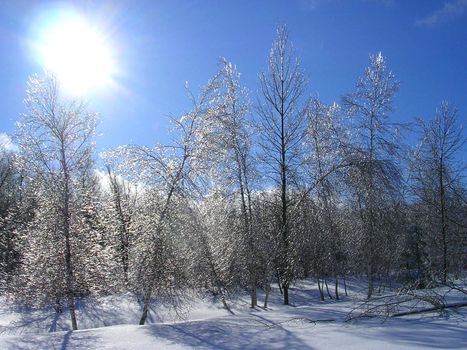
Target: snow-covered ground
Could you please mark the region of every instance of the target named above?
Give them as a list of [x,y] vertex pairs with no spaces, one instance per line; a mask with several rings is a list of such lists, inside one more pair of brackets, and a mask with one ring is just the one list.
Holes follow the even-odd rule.
[[[192,297],[190,303],[178,309],[178,314],[163,307],[155,305],[150,315],[152,323],[145,326],[137,326],[140,310],[137,300],[129,296],[106,298],[80,305],[78,317],[79,331],[71,331],[66,311],[57,317],[52,308],[39,310],[23,310],[7,307],[4,301],[0,301],[0,349],[222,349],[332,349],[336,348],[353,349],[409,349],[432,348],[467,349],[467,308],[450,309],[442,313],[427,313],[395,318],[372,317],[348,321],[349,312],[359,305],[364,295],[361,282],[349,282],[350,296],[341,301],[328,300],[324,302],[319,301],[315,284],[305,281],[291,290],[292,306],[281,306],[279,292],[274,290],[268,310],[260,309],[250,310],[246,296],[231,302],[234,316],[222,308],[222,303],[209,297]],[[448,297],[453,302],[466,301],[464,296],[452,292]]]

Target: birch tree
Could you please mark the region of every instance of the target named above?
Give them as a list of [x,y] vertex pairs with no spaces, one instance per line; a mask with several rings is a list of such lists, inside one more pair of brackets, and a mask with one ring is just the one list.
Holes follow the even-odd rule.
[[357,82],[355,91],[343,97],[343,106],[348,114],[353,120],[353,137],[355,141],[349,150],[353,165],[349,173],[348,182],[353,190],[363,225],[363,239],[362,254],[368,277],[368,299],[373,295],[374,283],[380,260],[379,252],[383,246],[381,225],[383,221],[381,217],[385,210],[384,206],[400,196],[401,178],[396,159],[400,157],[397,130],[390,122],[389,117],[393,109],[393,99],[399,88],[399,84],[392,72],[387,69],[385,59],[382,54],[370,55],[370,64],[365,70],[364,74]]
[[255,307],[257,303],[258,270],[257,256],[253,218],[252,195],[252,188],[256,170],[253,164],[251,125],[247,117],[250,108],[246,89],[240,85],[240,75],[233,64],[221,58],[219,71],[209,85],[213,96],[210,109],[204,117],[204,131],[208,146],[204,151],[216,170],[211,172],[218,187],[223,186],[225,195],[230,198],[234,197],[233,204],[238,199],[241,214],[242,228],[240,233],[244,256],[248,272],[249,287],[251,298],[251,307]]
[[76,273],[78,259],[83,258],[77,244],[83,238],[78,235],[79,207],[76,200],[79,194],[78,179],[90,166],[93,147],[93,140],[97,119],[96,115],[87,111],[85,105],[76,101],[65,101],[61,98],[57,81],[53,76],[48,75],[44,77],[34,76],[29,79],[25,102],[28,113],[23,114],[17,125],[17,141],[25,168],[29,177],[33,178],[36,183],[36,189],[38,205],[34,214],[35,218],[28,227],[31,231],[26,237],[29,250],[25,256],[24,265],[31,287],[47,284],[46,288],[57,289],[51,295],[66,298],[73,330],[78,328],[75,311],[75,302],[78,295]]

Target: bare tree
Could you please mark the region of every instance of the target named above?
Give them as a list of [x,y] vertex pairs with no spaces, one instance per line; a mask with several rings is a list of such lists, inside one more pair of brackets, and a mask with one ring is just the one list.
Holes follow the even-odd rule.
[[373,295],[374,283],[380,259],[378,252],[382,246],[381,234],[382,222],[381,215],[389,200],[397,198],[401,188],[400,175],[396,160],[399,156],[400,148],[397,142],[398,136],[396,127],[388,121],[392,107],[393,99],[399,87],[394,75],[387,69],[385,60],[382,54],[370,55],[370,64],[366,69],[363,77],[358,80],[354,92],[343,97],[343,106],[347,112],[354,119],[355,143],[348,149],[354,165],[349,173],[349,183],[354,192],[359,209],[359,213],[363,226],[363,243],[362,252],[366,267],[368,278],[368,299]]
[[249,103],[246,89],[240,85],[240,75],[237,71],[235,66],[223,59],[220,63],[220,69],[208,86],[212,89],[211,93],[213,97],[209,111],[204,117],[204,128],[205,138],[209,140],[207,149],[203,151],[216,170],[211,172],[214,181],[225,189],[224,194],[230,198],[235,197],[239,199],[242,222],[242,244],[249,277],[249,286],[251,297],[251,307],[255,307],[257,303],[258,265],[253,221],[252,194],[252,183],[254,179],[256,170],[254,166],[252,151],[252,139],[250,123],[247,119],[247,114],[249,110]]
[[110,208],[107,208],[107,224],[112,236],[108,239],[116,246],[115,251],[116,257],[120,266],[120,271],[123,275],[123,282],[127,285],[129,278],[129,258],[133,235],[132,233],[133,217],[135,216],[136,204],[138,196],[137,186],[130,183],[117,175],[112,166],[109,158],[105,159],[106,165],[107,175],[106,179],[108,179],[110,192],[108,198],[109,202],[111,203]]
[[465,144],[465,139],[462,135],[462,130],[459,126],[457,110],[448,103],[444,101],[438,109],[433,119],[428,121],[418,120],[418,125],[421,132],[421,141],[415,152],[411,165],[412,189],[414,194],[419,202],[417,208],[423,218],[423,223],[430,223],[424,230],[431,233],[425,238],[428,251],[428,263],[434,278],[440,278],[445,285],[448,278],[448,273],[452,271],[456,264],[462,266],[462,255],[466,253],[461,248],[465,242],[461,234],[455,234],[466,229],[462,217],[462,207],[465,202],[465,185],[464,181],[465,165],[460,162],[458,156],[460,151]]
[[264,162],[264,174],[277,186],[280,197],[278,207],[280,226],[279,230],[280,250],[277,258],[279,275],[284,295],[284,304],[289,305],[288,289],[294,276],[293,269],[293,258],[291,254],[291,231],[290,210],[292,205],[290,193],[292,188],[298,188],[302,152],[299,150],[304,136],[304,114],[299,104],[305,87],[305,79],[298,60],[293,54],[289,40],[287,29],[283,27],[279,27],[269,55],[268,71],[260,74],[260,92],[262,100],[258,107],[261,126],[261,139],[262,155]]
[[[72,326],[75,331],[78,327],[75,312],[75,299],[77,295],[75,269],[74,261],[79,257],[80,252],[75,250],[73,242],[78,239],[73,219],[79,212],[75,202],[79,190],[77,184],[78,179],[90,166],[93,147],[92,141],[97,121],[96,114],[87,112],[83,104],[75,101],[65,102],[60,99],[57,81],[53,76],[48,75],[43,78],[34,75],[28,82],[27,96],[25,102],[29,112],[23,115],[17,126],[18,130],[17,142],[20,148],[22,158],[29,175],[39,181],[38,188],[42,197],[43,208],[39,207],[36,213],[36,222],[37,228],[57,233],[56,237],[60,239],[60,244],[56,243],[56,247],[63,250],[56,255],[60,258],[53,264],[59,264],[55,272],[59,274],[63,273],[64,283],[64,295],[67,299]],[[29,264],[31,268],[41,269],[43,267]],[[52,276],[41,276],[46,280]],[[40,230],[34,231],[40,236]],[[34,241],[41,238],[33,237]],[[51,254],[46,251],[41,254]],[[60,289],[60,284],[55,287]]]
[[0,279],[1,283],[0,292],[8,291],[17,266],[19,261],[19,253],[17,243],[16,231],[18,227],[25,220],[20,209],[21,205],[21,187],[22,177],[20,173],[19,168],[15,161],[17,157],[15,153],[10,148],[7,143],[3,144],[0,141]]
[[175,125],[175,136],[173,145],[151,147],[132,145],[122,147],[114,152],[116,157],[122,158],[119,167],[121,173],[131,176],[134,180],[142,183],[146,203],[135,218],[136,223],[135,234],[140,239],[135,243],[132,267],[135,288],[143,294],[143,311],[140,320],[140,325],[145,324],[153,296],[162,295],[168,298],[175,296],[177,290],[183,279],[179,273],[183,273],[182,269],[183,257],[176,255],[174,236],[170,234],[170,228],[176,218],[178,209],[184,205],[189,205],[188,199],[196,195],[197,191],[196,179],[198,174],[197,162],[200,157],[199,153],[204,149],[202,135],[200,131],[200,118],[205,114],[208,103],[208,93],[204,90],[197,101],[192,95],[194,106],[192,111],[173,121]]
[[[328,106],[315,98],[309,100],[306,107],[307,123],[307,141],[309,153],[306,163],[310,178],[320,180],[316,183],[315,190],[314,210],[307,215],[316,215],[314,227],[321,232],[315,234],[312,241],[321,245],[322,259],[318,262],[320,271],[335,276],[335,297],[339,300],[338,287],[338,274],[344,274],[344,262],[345,258],[339,221],[339,211],[338,204],[342,199],[338,197],[341,190],[336,171],[344,166],[345,160],[346,131],[340,115],[340,107],[335,103]],[[322,276],[318,275],[318,281]]]

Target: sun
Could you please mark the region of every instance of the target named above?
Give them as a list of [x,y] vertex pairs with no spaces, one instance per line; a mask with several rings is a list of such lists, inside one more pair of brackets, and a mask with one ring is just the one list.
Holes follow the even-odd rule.
[[77,95],[81,95],[111,85],[115,71],[115,65],[111,50],[103,35],[82,17],[72,14],[66,14],[53,19],[43,26],[35,45],[39,60],[45,69],[53,73],[67,92]]

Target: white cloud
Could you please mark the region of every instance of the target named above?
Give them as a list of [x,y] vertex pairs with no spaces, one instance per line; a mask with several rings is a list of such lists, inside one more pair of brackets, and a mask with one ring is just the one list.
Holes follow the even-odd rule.
[[17,152],[18,150],[18,149],[17,145],[14,144],[11,139],[10,136],[5,133],[0,133],[0,148],[11,152]]
[[[110,193],[111,189],[111,185],[109,176],[107,171],[105,170],[95,169],[94,172],[95,176],[97,177],[103,191]],[[144,184],[140,182],[136,183],[132,183],[125,179],[121,176],[117,174],[117,181],[121,183],[125,183],[133,193],[140,193],[144,192],[144,188],[145,188]]]
[[445,2],[442,8],[439,9],[430,15],[416,21],[415,24],[418,26],[427,27],[431,27],[441,23],[447,22],[454,19],[461,17],[465,13],[467,9],[467,0],[455,0],[453,1]]
[[101,187],[105,191],[109,191],[110,189],[110,181],[107,172],[103,171],[104,170],[95,169],[94,172],[95,176],[97,177]]

